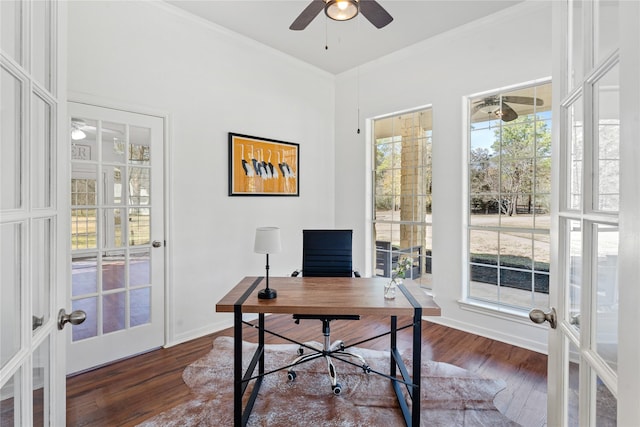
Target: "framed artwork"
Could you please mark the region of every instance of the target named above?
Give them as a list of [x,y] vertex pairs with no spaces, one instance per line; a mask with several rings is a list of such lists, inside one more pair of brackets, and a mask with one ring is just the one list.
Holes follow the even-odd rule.
[[229,133],[229,196],[299,196],[299,144],[233,133]]

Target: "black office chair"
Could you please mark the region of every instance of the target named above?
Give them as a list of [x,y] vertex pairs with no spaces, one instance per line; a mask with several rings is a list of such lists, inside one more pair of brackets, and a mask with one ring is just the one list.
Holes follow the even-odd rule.
[[[293,278],[301,274],[306,277],[360,277],[359,273],[353,270],[352,263],[352,230],[303,230],[303,265],[301,271],[297,270],[292,273]],[[296,379],[296,373],[293,368],[298,364],[321,357],[326,357],[333,393],[337,395],[341,393],[342,387],[337,381],[336,371],[332,359],[333,355],[339,355],[358,359],[365,373],[369,373],[370,369],[363,357],[357,354],[346,351],[342,339],[331,344],[330,335],[330,321],[335,320],[360,320],[360,315],[315,315],[293,314],[296,324],[305,319],[314,319],[321,320],[324,339],[324,344],[314,341],[303,343],[318,351],[311,354],[304,354],[305,347],[301,346],[298,350],[298,355],[288,373],[288,377],[291,382]]]

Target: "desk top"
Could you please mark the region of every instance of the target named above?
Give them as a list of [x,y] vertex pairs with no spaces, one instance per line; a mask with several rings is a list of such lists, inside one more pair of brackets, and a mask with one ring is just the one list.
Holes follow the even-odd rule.
[[[388,282],[389,278],[309,277],[269,277],[269,287],[277,291],[277,298],[269,300],[258,299],[257,293],[267,285],[265,279],[258,277],[245,277],[216,304],[216,312],[233,312],[235,306],[245,293],[258,281],[258,283],[241,304],[242,313],[261,313],[316,314],[335,315],[340,314],[413,316],[415,307],[398,288],[394,300],[384,300],[383,291],[384,285]],[[416,302],[422,306],[422,316],[440,316],[441,312],[440,307],[413,281],[404,278],[404,286]]]

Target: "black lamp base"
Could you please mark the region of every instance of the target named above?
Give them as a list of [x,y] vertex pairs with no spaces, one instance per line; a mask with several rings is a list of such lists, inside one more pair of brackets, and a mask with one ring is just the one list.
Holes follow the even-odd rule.
[[266,288],[259,291],[258,296],[259,299],[273,299],[277,297],[277,293],[274,289],[268,288]]

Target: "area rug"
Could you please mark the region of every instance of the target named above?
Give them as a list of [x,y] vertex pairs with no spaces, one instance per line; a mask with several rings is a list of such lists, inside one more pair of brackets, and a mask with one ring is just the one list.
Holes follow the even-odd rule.
[[[265,377],[248,423],[249,426],[317,426],[340,427],[400,426],[404,424],[390,380],[375,374],[365,374],[362,369],[339,361],[335,362],[342,393],[337,395],[332,394],[326,363],[322,357],[297,367],[297,379],[288,382],[286,370],[276,372]],[[424,360],[422,364],[421,426],[519,426],[498,411],[493,403],[494,396],[506,386],[503,381],[483,378],[459,367],[444,363]],[[142,423],[140,427],[195,426],[233,426],[233,337],[217,337],[214,342],[212,351],[186,368],[183,374],[184,381],[192,389],[194,398],[189,402],[166,411]],[[267,371],[291,363],[298,346],[291,344],[266,345],[265,363]],[[362,355],[374,371],[388,372],[389,353],[361,348],[349,349]],[[244,361],[255,351],[256,344],[243,342]],[[407,364],[411,359],[405,358]]]

